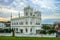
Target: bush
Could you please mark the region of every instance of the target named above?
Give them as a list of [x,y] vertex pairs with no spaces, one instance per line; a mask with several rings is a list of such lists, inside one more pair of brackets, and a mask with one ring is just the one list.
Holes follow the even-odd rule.
[[9,33],[11,33],[11,29],[4,29],[4,32]]
[[48,32],[49,34],[57,32],[54,30],[49,30]]
[[4,33],[4,30],[0,30],[0,33]]
[[46,31],[45,30],[41,30],[40,33],[41,34],[46,34]]

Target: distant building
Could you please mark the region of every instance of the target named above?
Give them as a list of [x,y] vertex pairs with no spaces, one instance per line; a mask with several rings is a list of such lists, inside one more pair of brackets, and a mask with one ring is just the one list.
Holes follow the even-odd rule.
[[11,26],[10,25],[11,23],[7,21],[7,22],[0,21],[0,33],[6,33],[10,32]]
[[55,30],[58,32],[60,32],[60,23],[56,23],[55,26]]
[[19,33],[24,35],[25,34],[34,34],[32,35],[36,34],[40,34],[41,26],[42,28],[41,21],[41,12],[39,11],[34,11],[33,8],[29,7],[25,7],[24,10],[24,16],[22,17],[20,17],[20,14],[18,18],[15,18],[11,19],[11,28],[15,30],[15,33]]
[[55,23],[55,30],[57,31],[56,34],[57,37],[60,37],[60,23],[58,22],[59,23]]
[[5,29],[7,29],[11,28],[11,22],[9,21],[10,22],[6,22],[5,25]]
[[0,30],[3,30],[5,28],[5,24],[1,22],[0,23]]

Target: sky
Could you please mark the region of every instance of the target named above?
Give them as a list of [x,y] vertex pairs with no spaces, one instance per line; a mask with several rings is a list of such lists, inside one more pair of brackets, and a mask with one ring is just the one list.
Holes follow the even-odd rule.
[[11,13],[12,13],[13,17],[17,17],[19,12],[20,12],[20,15],[23,16],[24,12],[23,13],[24,9],[23,11],[24,7],[25,7],[29,6],[33,8],[35,10],[41,11],[42,20],[42,24],[53,24],[53,23],[58,21],[59,23],[60,21],[60,0],[0,0],[0,21],[5,21],[10,20]]

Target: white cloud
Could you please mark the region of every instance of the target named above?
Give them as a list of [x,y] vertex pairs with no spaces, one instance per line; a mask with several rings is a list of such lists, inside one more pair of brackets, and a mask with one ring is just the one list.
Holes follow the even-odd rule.
[[4,2],[8,2],[10,0],[4,0]]
[[25,7],[26,5],[22,2],[20,2],[20,6],[21,6]]
[[60,15],[44,15],[46,16],[42,16],[42,20],[49,19],[60,19]]
[[18,11],[16,10],[6,8],[0,7],[0,12],[7,13],[18,13]]
[[[23,11],[16,10],[12,9],[9,9],[4,7],[0,7],[0,12],[3,14],[1,15],[0,14],[0,18],[1,16],[4,17],[2,16],[5,12],[5,16],[6,15],[11,15],[12,12],[13,19],[16,15],[17,17],[20,11],[20,16],[24,16],[24,15]],[[11,16],[9,16],[9,17],[10,17]]]
[[[25,3],[20,1],[21,0],[14,0],[14,1],[10,6],[17,10],[22,10],[25,6],[26,8],[26,4]],[[15,7],[14,8],[14,6],[15,6]]]
[[56,9],[56,6],[54,4],[54,0],[31,0],[33,4],[35,4],[41,7],[41,8],[52,9]]
[[[2,7],[0,7],[0,12],[9,13],[13,13],[13,18],[17,17],[18,16],[19,11],[20,12],[20,16],[24,16],[24,12],[22,11],[15,10]],[[42,20],[49,19],[55,19],[60,18],[60,15],[44,15],[46,16],[42,16]],[[17,13],[17,16],[16,15],[15,13]]]
[[[14,13],[13,16],[13,18],[18,17],[15,15],[18,15],[19,10],[20,12],[20,16],[23,16],[24,15],[23,11],[20,11],[21,9],[27,6],[25,2],[28,2],[26,1],[28,0],[23,0],[24,2],[21,2],[21,0],[14,0],[13,4],[12,2],[11,5],[8,6],[4,6],[0,5],[0,12],[7,13],[12,13],[10,12]],[[51,9],[55,9],[54,5],[55,6],[54,4],[53,6],[54,3],[48,0],[31,0],[32,2],[33,3],[40,6],[42,8]],[[44,15],[46,16],[42,16],[42,20],[47,19],[51,19],[60,18],[60,16],[55,16],[57,15],[53,16],[55,15]],[[5,2],[8,2],[8,0],[5,0]],[[50,2],[51,2],[51,3],[50,4]],[[14,6],[15,6],[15,7],[14,8]],[[18,14],[15,14],[16,13]]]
[[[56,15],[52,16],[54,15],[50,15],[48,16],[47,14],[46,16],[42,16],[42,20],[49,19],[60,19],[60,15]],[[7,21],[11,19],[9,18],[4,18],[0,17],[0,21],[5,21],[6,20]],[[11,18],[17,18],[19,16],[14,16]]]

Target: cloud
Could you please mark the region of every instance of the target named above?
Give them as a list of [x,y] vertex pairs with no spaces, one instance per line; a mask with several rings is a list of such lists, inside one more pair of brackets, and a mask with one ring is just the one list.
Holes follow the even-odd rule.
[[27,6],[22,2],[19,4],[24,7]]
[[56,6],[54,4],[54,0],[31,0],[33,4],[35,4],[41,7],[41,8],[52,9],[56,9]]
[[15,9],[18,10],[23,10],[24,7],[26,7],[26,3],[22,2],[20,1],[22,0],[15,0],[10,6]]
[[2,7],[0,7],[0,12],[7,13],[18,13],[18,11],[16,10],[6,8]]
[[18,15],[20,11],[20,16],[23,16],[24,15],[23,11],[16,10],[3,7],[0,7],[0,17],[6,17],[7,18],[11,16],[11,12],[13,17],[15,16],[19,16]]
[[[19,12],[20,12],[20,16],[23,16],[25,14],[23,12],[23,8],[26,7],[28,4],[27,4],[28,1],[27,0],[23,0],[21,1],[21,0],[15,0],[9,5],[8,6],[5,6],[5,5],[0,5],[0,12],[2,12],[3,14],[6,13],[8,15],[9,13],[13,13],[13,18],[16,18],[18,15]],[[46,11],[47,9],[50,9],[53,10],[55,12],[55,9],[57,9],[57,8],[60,9],[54,5],[54,0],[30,0],[32,2],[31,5],[34,5],[35,4],[37,6],[38,5],[39,7],[46,9],[46,10],[44,10],[46,13],[48,13],[49,11],[48,12]],[[42,16],[42,20],[45,20],[45,19],[57,19],[57,18],[60,18],[60,16],[59,15],[57,16],[57,15],[54,15],[55,13],[53,15],[48,15],[47,14],[45,16]],[[8,0],[5,0],[5,2],[8,2]],[[1,18],[4,19],[4,18]],[[34,6],[33,7],[34,7]],[[38,9],[38,8],[37,8]],[[53,9],[54,9],[54,10]],[[51,12],[50,12],[51,13]],[[57,14],[57,13],[56,13]],[[44,15],[44,14],[43,15]],[[9,19],[9,18],[8,19]]]
[[4,0],[4,2],[8,2],[10,0]]
[[11,18],[6,18],[0,17],[0,21],[9,21],[10,19]]
[[46,16],[42,16],[42,20],[49,19],[60,19],[60,15],[44,15]]
[[[55,16],[51,15],[45,15],[47,16],[42,16],[42,20],[51,19],[60,19],[60,15],[53,15]],[[4,18],[0,17],[0,21],[9,21],[11,19],[9,18]],[[11,18],[17,18],[19,16],[14,16]]]

